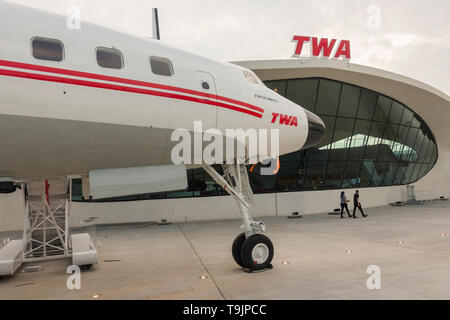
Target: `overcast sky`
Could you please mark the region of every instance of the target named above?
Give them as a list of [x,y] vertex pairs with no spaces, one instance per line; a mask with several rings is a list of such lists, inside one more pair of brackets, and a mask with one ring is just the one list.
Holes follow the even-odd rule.
[[11,0],[16,2],[67,15],[67,8],[75,4],[81,9],[82,21],[92,22],[139,36],[152,36],[151,8],[156,6],[159,10],[161,37],[164,42],[177,47],[222,61],[254,60],[263,59],[290,59],[294,50],[293,35],[312,36],[351,40],[352,62],[402,74],[424,82],[450,95],[450,0],[444,0],[257,0],[117,0]]

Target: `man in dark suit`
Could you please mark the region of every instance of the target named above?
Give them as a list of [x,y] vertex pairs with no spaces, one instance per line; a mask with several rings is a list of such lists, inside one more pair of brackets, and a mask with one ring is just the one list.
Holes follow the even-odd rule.
[[368,216],[364,214],[359,198],[360,198],[359,194],[359,190],[356,190],[356,191],[354,195],[354,203],[353,218],[356,218],[356,211],[357,207],[359,209],[361,213],[364,218]]

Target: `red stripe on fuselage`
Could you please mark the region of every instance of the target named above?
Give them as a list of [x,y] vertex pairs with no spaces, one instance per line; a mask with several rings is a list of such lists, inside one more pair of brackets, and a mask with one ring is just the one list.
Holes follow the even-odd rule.
[[244,102],[229,98],[203,92],[177,87],[142,81],[110,76],[106,76],[97,74],[78,71],[58,68],[36,65],[3,60],[0,60],[0,66],[12,67],[44,72],[60,74],[81,77],[92,79],[115,82],[134,85],[149,87],[153,88],[173,91],[216,99],[235,104],[246,107],[259,112],[264,113],[264,109]]
[[17,71],[0,69],[0,75],[17,77],[38,80],[70,84],[89,87],[120,91],[156,96],[181,100],[189,101],[216,106],[248,114],[256,117],[261,118],[262,114],[250,110],[216,101],[209,100],[196,97],[186,96],[178,94],[138,88],[110,84],[62,77]]

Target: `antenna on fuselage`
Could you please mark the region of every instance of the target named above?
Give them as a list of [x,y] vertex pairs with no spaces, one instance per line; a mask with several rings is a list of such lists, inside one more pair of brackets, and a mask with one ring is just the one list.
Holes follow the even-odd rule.
[[156,8],[152,8],[153,27],[153,39],[161,40],[160,39],[160,33],[159,24],[158,13],[158,9]]

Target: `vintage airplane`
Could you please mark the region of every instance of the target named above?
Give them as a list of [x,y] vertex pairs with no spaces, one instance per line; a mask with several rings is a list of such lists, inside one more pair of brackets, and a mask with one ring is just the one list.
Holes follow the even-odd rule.
[[[165,45],[158,40],[141,38],[83,22],[81,29],[73,30],[67,27],[67,17],[4,1],[0,3],[0,193],[14,192],[18,186],[26,186],[32,181],[44,181],[60,177],[81,177],[91,197],[98,198],[178,189],[186,183],[186,165],[174,165],[171,158],[171,150],[174,144],[170,136],[174,129],[183,128],[194,131],[194,121],[202,121],[203,129],[215,128],[225,133],[226,129],[279,129],[280,155],[318,144],[324,136],[325,127],[320,118],[266,87],[252,71],[232,64],[218,62]],[[243,232],[235,239],[232,250],[234,259],[239,265],[256,270],[266,268],[271,262],[274,250],[270,239],[262,234],[266,228],[262,222],[253,221],[248,214],[252,196],[247,176],[246,163],[221,163],[224,174],[220,174],[209,164],[200,164],[238,203],[243,220]]]

